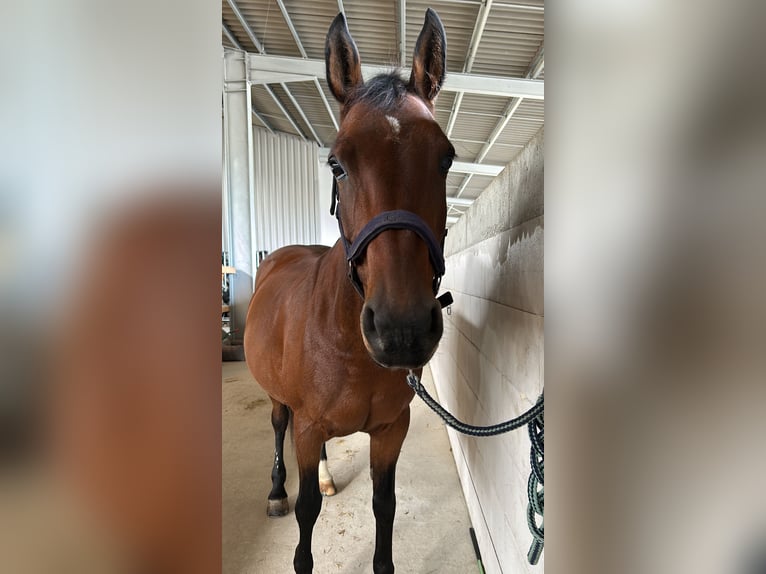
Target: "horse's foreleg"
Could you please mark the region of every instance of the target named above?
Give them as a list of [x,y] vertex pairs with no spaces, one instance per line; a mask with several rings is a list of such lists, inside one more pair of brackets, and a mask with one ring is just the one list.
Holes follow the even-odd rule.
[[392,557],[392,534],[396,503],[395,492],[395,473],[398,457],[409,426],[410,414],[409,406],[393,424],[371,434],[370,450],[371,472],[373,484],[373,509],[376,520],[376,542],[373,563],[374,574],[393,574],[394,568]]
[[298,462],[300,483],[298,496],[295,507],[295,513],[300,530],[299,543],[295,551],[294,566],[296,574],[311,574],[313,567],[313,559],[311,551],[311,544],[313,528],[321,509],[322,497],[319,487],[318,467],[320,460],[320,454],[323,438],[320,433],[311,426],[302,426],[296,419],[295,445]]
[[318,470],[319,476],[319,485],[322,495],[327,496],[332,496],[336,494],[336,489],[333,478],[329,471],[327,461],[326,443],[323,443],[321,450],[320,461]]
[[286,470],[283,455],[284,439],[289,420],[289,411],[287,406],[272,399],[273,406],[271,420],[275,435],[275,450],[274,461],[272,471],[272,489],[268,497],[268,505],[267,512],[268,516],[283,516],[287,514],[289,510],[287,494],[284,486],[286,479]]

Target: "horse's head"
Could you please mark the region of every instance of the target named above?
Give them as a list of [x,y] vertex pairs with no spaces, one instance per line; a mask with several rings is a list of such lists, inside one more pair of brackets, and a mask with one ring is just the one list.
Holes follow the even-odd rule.
[[433,117],[433,105],[445,76],[446,39],[443,26],[437,14],[429,9],[415,47],[410,81],[404,81],[396,74],[383,74],[363,83],[359,54],[341,13],[334,19],[327,36],[326,48],[327,83],[341,106],[341,125],[328,161],[336,179],[339,218],[343,242],[351,256],[350,272],[352,281],[364,300],[360,323],[363,340],[372,358],[382,366],[394,368],[416,368],[425,364],[435,351],[443,330],[441,307],[435,297],[443,263],[440,246],[446,232],[446,179],[455,151]]

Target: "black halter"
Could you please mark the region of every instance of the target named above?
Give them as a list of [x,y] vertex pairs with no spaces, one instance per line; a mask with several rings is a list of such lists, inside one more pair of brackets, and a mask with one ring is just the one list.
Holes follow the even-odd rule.
[[[379,234],[390,229],[405,229],[415,232],[426,244],[429,251],[429,258],[434,269],[433,286],[434,297],[438,292],[441,280],[445,272],[445,263],[443,254],[444,240],[440,244],[426,223],[417,214],[404,210],[395,210],[382,212],[371,219],[359,233],[353,243],[349,244],[344,232],[338,205],[339,201],[337,181],[347,178],[347,175],[337,162],[333,166],[334,177],[330,213],[336,215],[340,232],[340,236],[345,252],[348,265],[348,276],[353,286],[360,296],[364,299],[364,289],[356,269],[357,262],[363,256],[368,245]],[[443,308],[453,302],[450,292],[446,292],[437,299]],[[447,230],[444,235],[446,239]]]

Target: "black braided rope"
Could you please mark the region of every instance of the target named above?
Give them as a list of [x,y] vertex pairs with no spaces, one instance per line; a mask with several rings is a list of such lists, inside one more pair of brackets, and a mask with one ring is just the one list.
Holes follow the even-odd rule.
[[[505,422],[485,427],[466,424],[460,421],[440,405],[427,391],[416,375],[411,370],[407,376],[407,383],[415,392],[447,425],[461,433],[472,436],[492,436],[508,432],[527,425],[531,443],[530,454],[531,469],[527,489],[528,498],[527,517],[528,526],[533,537],[533,541],[527,556],[529,563],[533,565],[537,564],[544,548],[544,530],[542,522],[544,510],[544,403],[543,393],[539,396],[535,405],[520,416]],[[542,521],[537,525],[537,515]]]
[[515,418],[504,422],[489,426],[478,426],[470,425],[460,421],[440,405],[427,391],[416,375],[411,370],[407,376],[407,383],[415,392],[447,425],[461,433],[472,436],[492,436],[508,432],[530,423],[543,413],[544,408],[541,400],[526,412]]
[[[531,444],[530,453],[530,460],[531,470],[528,482],[527,492],[529,501],[527,509],[527,518],[528,526],[533,537],[533,541],[530,547],[527,557],[530,564],[534,565],[538,562],[544,546],[544,529],[543,525],[544,505],[544,411],[541,411],[538,417],[529,423],[528,430]],[[537,405],[543,406],[543,394],[538,397]],[[537,516],[540,516],[540,524],[537,523]]]

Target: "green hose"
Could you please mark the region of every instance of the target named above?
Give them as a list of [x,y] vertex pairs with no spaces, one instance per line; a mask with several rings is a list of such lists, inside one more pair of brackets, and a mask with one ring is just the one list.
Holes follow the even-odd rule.
[[483,569],[483,564],[475,533],[475,531],[472,527],[468,529],[471,538],[475,553],[480,574],[485,574],[484,567]]

